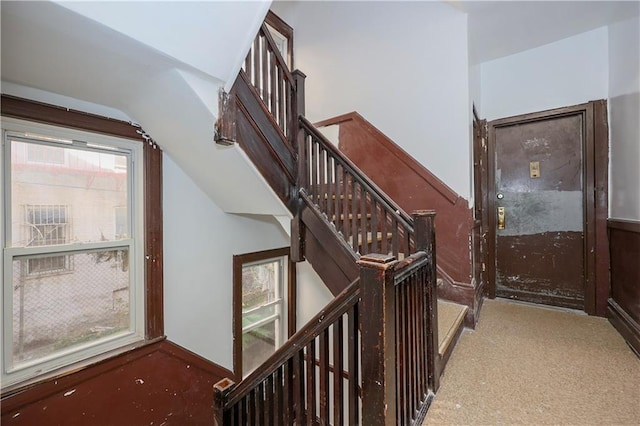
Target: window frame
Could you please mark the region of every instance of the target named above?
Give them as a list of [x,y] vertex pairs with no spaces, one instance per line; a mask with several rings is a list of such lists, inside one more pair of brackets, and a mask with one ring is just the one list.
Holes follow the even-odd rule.
[[296,264],[291,260],[290,247],[280,248],[248,253],[233,256],[233,349],[233,372],[236,380],[240,380],[246,375],[243,371],[242,342],[243,330],[242,321],[243,317],[242,308],[242,281],[243,267],[264,263],[286,257],[282,265],[286,270],[286,279],[283,283],[282,294],[282,315],[286,317],[280,329],[284,331],[282,341],[278,343],[278,347],[294,334],[296,330]]
[[[140,152],[138,160],[140,168],[139,207],[140,215],[138,251],[139,256],[136,260],[139,272],[141,309],[139,310],[140,330],[136,338],[115,348],[102,347],[95,355],[89,356],[33,377],[26,378],[2,388],[2,398],[16,393],[25,387],[57,378],[79,368],[85,368],[105,359],[113,357],[135,348],[153,343],[164,338],[163,294],[162,219],[162,151],[138,125],[93,114],[7,95],[1,95],[2,125],[13,119],[27,122],[31,125],[53,126],[63,132],[69,130],[87,132],[95,137],[113,137],[134,142]],[[4,197],[5,188],[0,188],[0,196]]]

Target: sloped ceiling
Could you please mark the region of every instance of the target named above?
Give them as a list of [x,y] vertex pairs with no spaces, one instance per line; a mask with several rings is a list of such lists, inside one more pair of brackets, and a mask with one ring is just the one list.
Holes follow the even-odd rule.
[[2,40],[2,81],[80,100],[122,111],[125,115],[142,126],[212,200],[225,211],[235,213],[283,215],[288,212],[238,146],[222,149],[213,142],[213,129],[217,114],[217,94],[220,87],[230,87],[271,2],[96,2],[2,1],[0,5]]

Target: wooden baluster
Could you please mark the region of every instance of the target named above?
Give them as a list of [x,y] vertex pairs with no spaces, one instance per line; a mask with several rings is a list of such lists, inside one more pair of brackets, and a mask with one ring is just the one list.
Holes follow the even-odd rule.
[[251,48],[248,53],[245,59],[244,68],[245,74],[249,77],[249,81],[251,81],[252,69],[252,48]]
[[359,252],[358,247],[358,231],[359,227],[358,216],[360,214],[358,210],[358,204],[359,194],[357,188],[357,184],[355,180],[351,174],[349,174],[349,185],[352,196],[351,204],[351,208],[350,212],[352,216],[351,223],[351,228],[350,237],[352,241],[352,248],[354,252]]
[[284,424],[288,425],[292,424],[295,418],[295,414],[293,408],[293,391],[294,387],[293,372],[293,359],[288,359],[284,365],[284,399],[283,403],[284,407]]
[[415,325],[415,321],[418,316],[418,313],[416,309],[414,287],[412,284],[412,276],[409,276],[403,284],[406,287],[409,307],[408,312],[404,315],[407,315],[407,320],[409,327],[408,343],[410,348],[409,371],[409,392],[404,402],[408,407],[412,420],[413,418],[413,414],[416,411],[415,398],[418,393],[416,382],[417,374],[416,365],[418,356],[419,356],[416,343],[417,341]]
[[362,362],[362,425],[395,425],[397,408],[396,403],[397,388],[396,375],[397,362],[396,353],[395,302],[394,266],[397,262],[393,256],[372,253],[362,257],[358,262],[360,269],[360,285],[361,299],[359,308],[362,342],[361,348]]
[[436,262],[435,211],[430,210],[412,211],[414,223],[415,241],[416,250],[422,250],[426,251],[429,261],[429,267],[426,277],[426,295],[425,304],[427,308],[427,322],[426,326],[427,338],[427,359],[429,378],[429,389],[435,392],[439,386],[440,373],[436,370],[438,351],[437,308],[437,282]]
[[283,415],[284,411],[283,402],[283,367],[280,367],[275,371],[274,376],[274,383],[275,387],[274,392],[274,417],[274,426],[280,425],[284,423]]
[[333,171],[334,179],[333,183],[334,189],[334,193],[336,194],[334,206],[334,212],[336,219],[336,230],[344,235],[343,228],[343,217],[341,216],[342,212],[341,211],[342,201],[346,196],[343,191],[340,184],[341,182],[341,166],[336,158],[332,156],[333,162]]
[[[409,348],[407,342],[407,329],[406,318],[407,305],[406,290],[402,285],[396,288],[396,319],[398,326],[397,336],[396,334],[398,353],[397,351],[398,369],[398,394],[397,401],[404,401],[409,397],[408,392],[408,371],[409,365],[408,358]],[[406,405],[400,403],[397,408],[397,424],[405,424],[407,421]]]
[[261,93],[260,80],[261,82],[260,75],[260,46],[262,37],[258,36],[254,41],[253,48],[253,75],[251,79],[251,83],[255,86],[259,94]]
[[261,382],[257,387],[255,391],[256,418],[256,424],[265,425],[265,411],[266,413],[265,404],[265,383]]
[[316,421],[316,412],[317,396],[318,398],[316,387],[316,343],[317,339],[313,339],[306,347],[306,367],[307,403],[307,425],[313,426]]
[[319,191],[321,203],[319,204],[321,212],[326,213],[327,209],[326,204],[328,200],[328,196],[326,182],[326,165],[325,161],[326,157],[326,150],[319,144],[319,154],[318,152],[319,160]]
[[333,420],[333,425],[342,425],[344,421],[343,377],[343,347],[344,343],[343,338],[343,317],[340,317],[333,325],[333,331],[332,335],[333,341],[333,410],[334,415]]
[[360,239],[361,243],[358,251],[361,255],[369,253],[366,249],[367,241],[367,235],[368,221],[367,216],[369,212],[367,208],[367,194],[363,186],[359,184],[360,196],[360,212],[361,216],[359,220],[360,224]]
[[[392,238],[392,245],[391,249],[392,253],[395,257],[399,259],[399,254],[400,252],[399,247],[399,243],[400,235],[398,222],[395,216],[392,216],[391,223],[391,227],[393,235]],[[405,257],[408,256],[408,253],[404,253]]]
[[262,88],[261,96],[265,104],[268,105],[269,103],[268,85],[269,79],[268,57],[269,53],[267,49],[268,45],[266,37],[262,37],[261,50],[261,68],[262,78],[261,82]]
[[335,188],[333,184],[332,176],[333,172],[333,158],[328,151],[325,151],[326,159],[326,174],[325,178],[326,180],[327,202],[326,209],[326,213],[328,220],[335,224],[336,220],[334,217],[334,213],[335,197],[339,196],[334,192]]
[[319,393],[320,398],[319,417],[322,424],[329,424],[329,344],[328,329],[326,329],[319,335],[319,382],[320,386]]
[[279,67],[277,65],[277,61],[274,52],[270,51],[269,54],[270,61],[269,72],[270,79],[269,94],[270,101],[269,108],[271,114],[276,120],[285,135],[288,136],[288,130],[287,126],[283,126],[283,124],[277,120],[277,88],[276,84],[278,72]]
[[345,170],[343,165],[341,163],[340,168],[340,180],[339,184],[340,192],[344,196],[340,201],[340,213],[342,216],[342,220],[343,220],[341,229],[346,240],[348,240],[349,236],[350,221],[349,212],[349,199],[351,195],[350,193],[349,186],[346,180],[346,176]]
[[304,424],[305,420],[305,392],[304,353],[302,347],[293,357],[294,380],[293,383],[294,387],[293,394],[293,403],[295,407],[295,416],[297,424]]
[[360,405],[359,386],[360,386],[359,373],[360,345],[358,336],[359,330],[358,304],[348,311],[348,367],[349,377],[348,388],[349,414],[348,425],[355,425],[359,424]]

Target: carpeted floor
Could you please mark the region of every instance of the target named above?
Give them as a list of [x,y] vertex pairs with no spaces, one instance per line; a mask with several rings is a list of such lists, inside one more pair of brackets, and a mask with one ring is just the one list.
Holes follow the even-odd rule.
[[438,392],[423,425],[486,425],[509,424],[540,425],[545,424],[570,425],[640,425],[640,362],[607,320],[575,313],[498,300],[485,300],[476,330],[464,332],[447,366]]

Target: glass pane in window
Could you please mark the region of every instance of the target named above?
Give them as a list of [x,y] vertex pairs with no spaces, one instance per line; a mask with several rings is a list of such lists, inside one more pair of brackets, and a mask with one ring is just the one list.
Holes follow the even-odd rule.
[[66,244],[66,243],[111,241],[128,238],[130,225],[126,208],[128,204],[127,156],[120,153],[85,151],[77,148],[52,145],[48,146],[29,142],[11,140],[11,167],[12,247],[21,247]]
[[130,322],[129,289],[129,268],[128,249],[117,249],[107,251],[51,256],[38,256],[13,260],[13,367],[87,343],[92,343],[116,333],[129,330]]
[[276,300],[279,296],[278,283],[279,278],[278,276],[281,260],[275,260],[275,261],[243,267],[242,286],[243,286],[242,293],[242,310],[245,312],[254,308]]
[[270,322],[262,326],[243,333],[242,339],[243,350],[242,354],[243,362],[243,374],[247,375],[266,360],[276,350],[276,322]]

